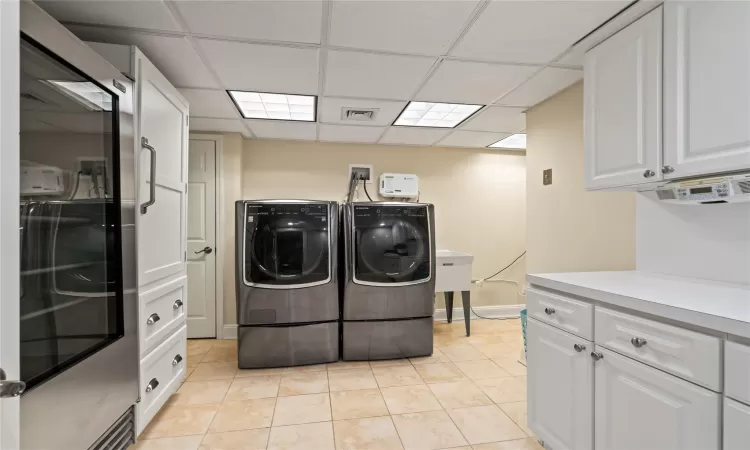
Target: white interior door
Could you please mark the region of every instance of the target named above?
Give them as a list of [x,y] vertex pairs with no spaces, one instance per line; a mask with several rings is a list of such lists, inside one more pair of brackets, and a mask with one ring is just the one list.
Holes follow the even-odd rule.
[[216,220],[218,216],[216,208],[216,170],[216,141],[209,139],[191,138],[189,144],[188,209],[188,254],[187,267],[188,283],[187,324],[188,338],[203,338],[216,337]]
[[[8,380],[20,380],[19,341],[20,318],[19,313],[19,292],[20,278],[19,256],[19,108],[20,89],[19,74],[19,3],[14,1],[0,1],[0,147],[2,154],[0,161],[0,208],[3,212],[0,216],[0,254],[4,255],[0,261],[0,367],[5,373]],[[19,435],[20,430],[19,397],[0,398],[0,449],[20,449]]]

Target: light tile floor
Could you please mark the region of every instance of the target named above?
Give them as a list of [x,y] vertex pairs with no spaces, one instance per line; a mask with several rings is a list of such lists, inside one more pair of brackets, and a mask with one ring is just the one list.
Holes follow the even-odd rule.
[[135,450],[433,450],[443,449],[468,450],[542,450],[526,425],[526,386],[525,367],[517,362],[523,344],[519,320],[478,320],[472,322],[472,337],[464,336],[464,322],[435,323],[435,347],[433,356],[400,360],[364,362],[341,362],[302,367],[254,370],[238,370],[236,356],[236,341],[192,340],[188,342],[187,380],[143,433]]

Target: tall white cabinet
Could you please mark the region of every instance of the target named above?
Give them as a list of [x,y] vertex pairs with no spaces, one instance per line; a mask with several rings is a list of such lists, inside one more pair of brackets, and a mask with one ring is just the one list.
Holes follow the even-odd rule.
[[584,64],[585,185],[588,189],[637,188],[642,185],[674,179],[750,169],[750,50],[750,1],[670,1],[655,9],[586,53]]
[[136,154],[136,171],[138,178],[136,233],[138,253],[138,289],[139,299],[140,399],[136,409],[137,430],[139,434],[184,380],[186,360],[187,277],[186,272],[187,226],[188,128],[188,103],[137,47],[106,44],[90,43],[90,45],[135,82],[134,119]]

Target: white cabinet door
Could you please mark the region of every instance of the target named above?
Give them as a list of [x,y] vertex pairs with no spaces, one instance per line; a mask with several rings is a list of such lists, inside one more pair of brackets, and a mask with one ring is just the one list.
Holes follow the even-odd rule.
[[595,350],[604,357],[594,363],[596,420],[595,425],[595,446],[597,450],[720,450],[720,412],[721,396],[713,392],[598,346]]
[[[138,226],[138,256],[139,286],[143,286],[171,275],[185,272],[186,232],[186,213],[187,156],[188,140],[187,129],[188,107],[185,101],[169,82],[140,52],[136,50],[137,83],[138,131],[137,136],[141,145],[139,164],[139,189],[138,198],[141,205]],[[155,164],[151,163],[155,152]],[[141,142],[145,138],[148,142]]]
[[665,7],[664,32],[664,105],[665,114],[664,135],[664,164],[675,170],[666,177],[682,177],[750,168],[750,74],[750,1],[690,1],[686,2],[666,2]]
[[586,53],[584,65],[584,105],[585,181],[587,190],[639,184],[661,179],[661,95],[662,73],[662,7],[659,7]]
[[532,319],[528,319],[527,328],[527,381],[528,387],[527,410],[528,427],[551,448],[558,450],[583,450],[592,449],[593,425],[593,366],[590,354],[592,343]]
[[747,450],[750,445],[750,406],[734,401],[726,397],[724,405],[724,427],[723,450]]

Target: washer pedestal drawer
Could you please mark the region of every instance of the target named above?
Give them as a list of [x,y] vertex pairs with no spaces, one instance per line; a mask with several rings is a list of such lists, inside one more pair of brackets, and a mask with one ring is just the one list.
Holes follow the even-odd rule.
[[337,361],[339,354],[339,322],[326,322],[313,324],[290,326],[239,326],[238,331],[238,352],[239,368],[245,369],[294,366],[327,363]]
[[343,360],[372,360],[405,358],[431,355],[433,351],[433,317],[416,319],[384,321],[348,322],[343,322]]

